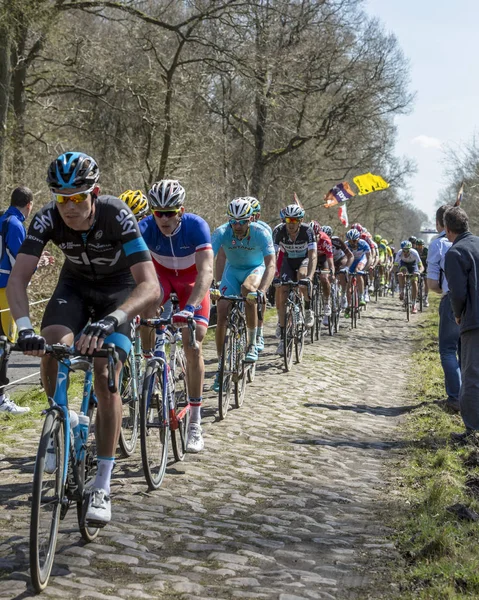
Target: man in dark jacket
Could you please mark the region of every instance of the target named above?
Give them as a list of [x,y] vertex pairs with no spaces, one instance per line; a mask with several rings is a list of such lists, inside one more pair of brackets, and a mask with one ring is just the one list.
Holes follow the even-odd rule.
[[461,434],[453,434],[453,439],[457,441],[466,441],[479,431],[479,237],[473,235],[469,230],[468,217],[464,210],[459,207],[452,207],[445,212],[444,219],[446,235],[452,244],[445,257],[445,272],[449,287],[449,296],[456,321],[460,325],[461,347],[461,367],[462,383],[459,398],[461,415],[467,431]]

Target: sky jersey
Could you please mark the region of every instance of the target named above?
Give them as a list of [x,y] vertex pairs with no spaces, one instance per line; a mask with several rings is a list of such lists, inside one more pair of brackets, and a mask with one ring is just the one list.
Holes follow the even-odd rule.
[[301,223],[298,233],[295,240],[291,240],[286,227],[286,224],[282,224],[274,229],[274,245],[276,252],[283,251],[286,259],[297,261],[308,257],[308,251],[312,250],[317,251],[317,246],[316,239],[312,228],[308,225]]
[[113,196],[101,196],[96,199],[94,221],[89,231],[76,231],[67,226],[61,216],[55,201],[48,203],[36,213],[32,220],[25,240],[20,249],[20,253],[40,257],[45,245],[50,241],[61,249],[66,258],[60,277],[69,277],[82,280],[121,283],[134,281],[129,269],[135,264],[152,260],[147,247],[140,233],[136,219],[124,202]]
[[227,223],[217,228],[212,235],[212,245],[215,256],[217,255],[221,247],[223,247],[228,263],[233,267],[241,269],[251,269],[261,265],[264,261],[264,257],[275,253],[271,234],[262,226],[254,222],[251,222],[246,236],[241,240],[235,237],[232,227]]
[[402,249],[397,253],[395,262],[401,267],[401,264],[405,264],[413,265],[418,268],[422,264],[421,259],[418,253],[414,248],[410,250],[408,255],[405,255]]
[[355,263],[356,262],[360,262],[366,255],[370,253],[370,246],[365,240],[359,239],[358,241],[357,248],[353,248],[348,240],[346,241],[346,245],[349,250],[353,253]]
[[141,232],[155,264],[165,269],[177,272],[196,271],[196,252],[212,249],[211,238],[209,227],[205,220],[199,216],[191,213],[184,213],[177,228],[170,237],[162,234],[152,215],[140,221],[139,226]]

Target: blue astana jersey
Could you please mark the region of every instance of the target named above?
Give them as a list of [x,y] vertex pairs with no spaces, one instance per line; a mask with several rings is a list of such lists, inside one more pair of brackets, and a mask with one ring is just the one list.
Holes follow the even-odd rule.
[[227,259],[231,266],[243,269],[253,268],[260,265],[264,262],[264,257],[275,253],[271,234],[264,227],[253,222],[250,225],[246,236],[241,240],[235,237],[232,227],[227,223],[221,226],[214,231],[212,235],[212,244],[215,257],[222,246]]

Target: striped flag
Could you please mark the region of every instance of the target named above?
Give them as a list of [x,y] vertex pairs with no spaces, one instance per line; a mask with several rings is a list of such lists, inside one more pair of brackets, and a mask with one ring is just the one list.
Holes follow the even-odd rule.
[[346,206],[346,203],[344,203],[339,206],[338,211],[338,215],[339,219],[345,228],[348,228],[349,224],[348,222],[348,218]]
[[303,208],[300,202],[296,193],[294,191],[293,196],[294,200],[295,204],[296,204],[301,208]]
[[463,181],[458,192],[456,201],[454,205],[455,206],[457,207],[460,206],[463,197],[464,187],[464,181]]

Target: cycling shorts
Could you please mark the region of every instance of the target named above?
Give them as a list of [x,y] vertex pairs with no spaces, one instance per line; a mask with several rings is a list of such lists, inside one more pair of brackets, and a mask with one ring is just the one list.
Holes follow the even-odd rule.
[[[54,325],[61,325],[71,330],[76,338],[90,320],[94,322],[100,320],[118,308],[127,298],[135,287],[136,283],[113,286],[110,282],[103,285],[97,282],[74,280],[66,278],[59,280],[51,298],[46,307],[42,320],[41,329]],[[115,332],[106,338],[104,343],[115,343],[120,359],[124,363],[130,350],[132,337],[132,322],[128,321],[119,326]]]
[[383,266],[385,265],[387,260],[387,256],[385,252],[379,252],[379,264]]
[[320,270],[325,268],[327,260],[328,257],[325,255],[324,254],[320,255],[318,253],[317,260],[317,270]]
[[[164,268],[155,261],[155,267],[159,281],[164,293],[163,302],[165,304],[173,291],[178,297],[180,310],[184,309],[189,299],[197,277],[197,272],[196,268],[179,271]],[[210,312],[210,296],[208,291],[204,298],[196,309],[194,315],[194,320],[205,327],[208,327]]]
[[307,268],[309,262],[309,258],[305,258],[293,260],[289,260],[285,257],[283,260],[281,267],[280,276],[284,281],[290,280],[297,281],[297,274],[299,269],[303,268]]
[[406,263],[400,260],[399,267],[400,270],[406,268],[408,273],[411,274],[419,274],[419,268],[418,268],[416,263]]
[[355,259],[349,268],[350,273],[352,273],[358,271],[363,271],[367,262],[367,257],[362,257],[358,259]]
[[263,263],[258,266],[244,269],[232,266],[227,260],[221,281],[220,289],[222,295],[229,296],[241,296],[241,287],[244,282],[249,276],[254,275],[260,278],[263,276],[265,269],[265,264]]
[[346,256],[343,252],[343,255],[334,262],[335,273],[338,273],[340,269],[344,268],[346,265],[348,261]]

